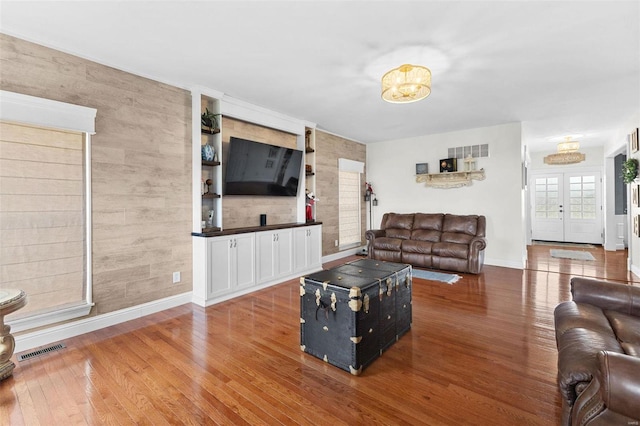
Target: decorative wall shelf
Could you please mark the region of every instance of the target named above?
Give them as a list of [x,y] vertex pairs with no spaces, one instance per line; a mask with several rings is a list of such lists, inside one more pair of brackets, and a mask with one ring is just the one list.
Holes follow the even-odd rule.
[[424,174],[416,175],[416,182],[419,183],[424,182],[428,187],[441,188],[454,188],[471,185],[473,180],[483,180],[486,178],[484,169],[472,171],[447,172],[445,173]]
[[213,128],[213,129],[206,127],[201,127],[201,133],[203,134],[207,134],[211,135],[220,133],[220,128]]

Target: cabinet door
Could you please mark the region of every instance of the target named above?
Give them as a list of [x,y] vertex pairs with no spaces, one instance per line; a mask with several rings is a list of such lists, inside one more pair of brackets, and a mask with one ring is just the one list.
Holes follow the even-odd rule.
[[256,280],[258,284],[272,279],[276,276],[276,266],[275,257],[276,253],[274,249],[276,245],[276,233],[268,231],[266,232],[260,232],[256,233]]
[[232,285],[232,266],[234,269],[236,265],[232,265],[232,252],[233,238],[227,237],[209,238],[208,254],[210,265],[207,287],[207,298],[211,297],[229,290]]
[[308,227],[309,233],[308,232],[307,249],[307,266],[312,267],[321,267],[322,263],[322,227],[318,225]]
[[276,232],[275,250],[276,254],[275,258],[276,268],[276,277],[290,275],[293,271],[293,235],[291,229],[283,229]]
[[294,228],[293,233],[294,252],[293,254],[294,270],[297,272],[306,269],[307,265],[307,249],[308,229],[309,228],[305,227]]
[[255,282],[255,240],[254,233],[250,233],[246,234],[239,234],[233,237],[234,244],[234,260],[233,265],[235,269],[234,274],[236,279],[232,282],[238,287],[245,287],[253,285]]

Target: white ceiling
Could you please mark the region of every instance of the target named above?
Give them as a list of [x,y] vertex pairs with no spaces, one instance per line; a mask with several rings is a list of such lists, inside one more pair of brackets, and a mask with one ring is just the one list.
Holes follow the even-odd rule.
[[[366,143],[522,121],[525,140],[532,150],[554,150],[556,143],[566,135],[578,135],[582,146],[601,146],[640,109],[640,1],[527,1],[506,2],[404,1],[255,1],[197,2],[181,1],[69,1],[0,1],[0,31],[147,77],[186,88],[201,86],[221,91],[230,96],[317,124],[319,128]],[[432,68],[432,94],[424,101],[402,105],[385,103],[380,97],[380,77],[384,71],[408,62]]]

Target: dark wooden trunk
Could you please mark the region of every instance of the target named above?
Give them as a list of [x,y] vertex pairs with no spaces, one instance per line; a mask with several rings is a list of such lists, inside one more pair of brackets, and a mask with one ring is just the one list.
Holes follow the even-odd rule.
[[364,259],[332,269],[315,273],[301,279],[301,349],[337,367],[357,375],[411,327],[411,267],[407,265]]

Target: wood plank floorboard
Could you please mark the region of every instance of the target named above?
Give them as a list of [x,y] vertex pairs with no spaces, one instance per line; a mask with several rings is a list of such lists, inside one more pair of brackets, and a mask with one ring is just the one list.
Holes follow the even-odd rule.
[[[570,276],[587,276],[640,285],[640,279],[626,270],[627,251],[606,252],[600,247],[566,249],[590,251],[595,261],[550,258],[549,245],[530,245],[525,270],[486,266],[480,275],[461,274],[463,278],[452,285],[413,278],[413,328],[356,377],[301,351],[299,333],[300,301],[298,280],[293,280],[206,308],[188,304],[64,341],[67,348],[17,363],[12,377],[0,383],[0,425],[126,425],[131,424],[310,425],[558,425],[561,417],[560,397],[556,382],[557,358],[552,311],[559,302],[570,299],[569,284]],[[355,259],[350,257],[324,265],[328,268]]]

